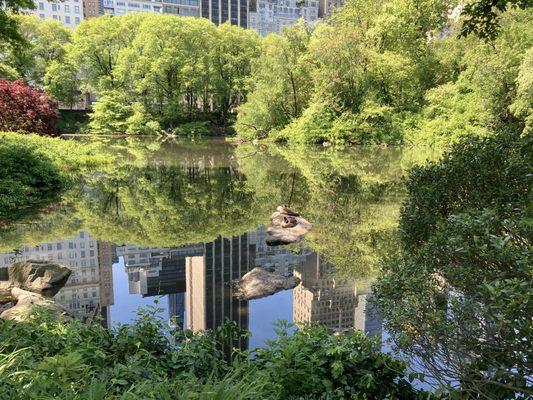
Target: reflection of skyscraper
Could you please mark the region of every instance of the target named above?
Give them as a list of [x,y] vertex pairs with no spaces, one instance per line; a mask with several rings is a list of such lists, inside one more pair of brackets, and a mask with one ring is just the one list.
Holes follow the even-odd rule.
[[173,327],[184,329],[185,298],[185,293],[181,292],[182,293],[172,293],[168,295],[168,306],[169,324]]
[[50,260],[66,266],[72,269],[72,273],[66,285],[56,295],[54,299],[69,309],[75,315],[82,317],[89,311],[98,313],[102,309],[103,324],[108,325],[109,305],[113,304],[113,293],[112,266],[114,255],[114,248],[111,244],[98,242],[86,232],[80,231],[76,237],[55,242],[45,243],[34,246],[26,246],[20,249],[20,253],[15,256],[11,254],[0,254],[0,267],[12,263],[14,259],[19,260]]
[[262,268],[275,270],[275,272],[284,275],[290,275],[293,273],[294,267],[301,263],[310,252],[306,249],[301,250],[300,254],[294,254],[291,250],[284,246],[268,246],[266,243],[266,238],[267,234],[265,228],[259,228],[256,230],[248,233],[248,242],[255,245],[256,250],[255,255],[254,265]]
[[109,242],[97,242],[97,249],[99,270],[100,300],[100,312],[102,319],[102,324],[109,327],[110,319],[110,306],[114,304],[113,279],[113,273],[112,269],[114,258],[115,260],[116,249],[114,244]]
[[355,283],[335,277],[330,264],[323,262],[317,253],[311,253],[306,258],[295,270],[295,275],[301,279],[301,284],[294,289],[294,302],[293,317],[295,322],[319,322],[331,329],[338,332],[349,331],[360,329],[370,335],[379,334],[381,327],[381,320],[366,307],[367,294],[358,295]]
[[[248,234],[229,238],[218,238],[213,242],[205,244],[205,252],[203,256],[188,257],[186,264],[186,328],[194,331],[210,329],[215,329],[224,323],[227,319],[233,321],[243,330],[248,330],[248,302],[239,300],[233,297],[231,287],[227,284],[233,280],[241,278],[249,270],[254,259],[255,246],[248,243]],[[232,344],[242,349],[247,349],[247,338],[241,338],[238,343]]]

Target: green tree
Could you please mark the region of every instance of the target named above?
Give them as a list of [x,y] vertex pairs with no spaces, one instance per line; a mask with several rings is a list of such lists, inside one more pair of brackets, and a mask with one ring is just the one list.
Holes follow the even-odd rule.
[[524,344],[533,341],[530,314],[533,290],[531,275],[531,246],[533,238],[531,220],[531,178],[533,154],[530,135],[521,136],[517,132],[499,134],[488,138],[467,140],[457,144],[439,162],[413,169],[407,184],[408,196],[401,211],[400,222],[401,250],[389,258],[374,288],[374,292],[386,326],[401,351],[421,361],[431,377],[450,387],[458,385],[467,397],[482,397],[490,399],[526,398],[531,395],[531,353]]

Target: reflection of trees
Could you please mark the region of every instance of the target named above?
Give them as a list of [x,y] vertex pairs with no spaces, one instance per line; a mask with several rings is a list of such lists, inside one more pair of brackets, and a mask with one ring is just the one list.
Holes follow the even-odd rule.
[[257,217],[254,205],[254,193],[247,188],[245,177],[233,168],[201,168],[197,166],[184,167],[174,166],[150,166],[141,168],[127,165],[101,175],[95,175],[92,179],[79,211],[86,229],[100,239],[118,242],[140,243],[144,245],[175,246],[187,243],[211,240],[220,234],[230,235],[242,232],[255,227]]
[[373,276],[377,267],[379,255],[390,248],[396,224],[400,200],[403,192],[401,181],[406,171],[412,164],[424,159],[427,152],[397,149],[359,148],[341,151],[337,150],[316,151],[316,149],[277,147],[271,150],[282,156],[292,168],[298,171],[305,183],[297,182],[296,186],[303,185],[305,189],[303,195],[294,197],[294,206],[302,211],[314,225],[306,244],[314,250],[321,253],[326,260],[336,266],[339,271],[360,278]]
[[234,146],[221,142],[192,143],[179,141],[151,144],[136,138],[124,142],[104,138],[103,152],[108,152],[121,161],[92,172],[84,172],[76,187],[64,194],[61,205],[35,216],[30,223],[6,227],[1,233],[0,249],[7,250],[24,245],[56,240],[64,236],[70,236],[78,229],[86,230],[99,239],[120,243],[129,242],[141,245],[176,246],[193,242],[210,241],[219,235],[237,235],[267,223],[270,215],[280,203],[288,203],[294,179],[292,203],[314,226],[305,244],[324,255],[326,260],[352,275],[371,275],[377,260],[377,253],[388,246],[394,228],[401,190],[400,181],[406,168],[422,155],[399,149],[355,149],[339,151],[299,148],[271,147],[259,152],[251,145]]

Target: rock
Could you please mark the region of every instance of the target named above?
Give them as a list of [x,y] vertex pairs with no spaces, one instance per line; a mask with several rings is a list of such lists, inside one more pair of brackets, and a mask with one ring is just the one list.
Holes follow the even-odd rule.
[[296,223],[294,227],[284,227],[284,217],[288,216],[277,211],[270,216],[271,224],[267,229],[267,233],[266,244],[272,246],[283,245],[300,242],[307,233],[312,229],[312,225],[306,220],[300,216],[294,216]]
[[255,267],[241,278],[239,281],[234,282],[235,296],[241,300],[249,300],[267,296],[278,292],[284,290],[292,289],[300,283],[300,279],[294,276],[286,277],[275,273],[269,272],[259,267]]
[[73,318],[67,309],[54,301],[40,294],[30,292],[16,287],[11,290],[12,296],[16,303],[13,307],[3,311],[0,315],[0,319],[9,320],[13,320],[19,322],[27,321],[31,315],[36,311],[36,308],[41,308],[49,312],[54,320],[58,320],[67,321]]
[[0,296],[5,295],[7,290],[14,288],[19,288],[28,291],[40,294],[49,298],[53,297],[66,283],[72,271],[68,268],[59,264],[47,261],[31,261],[26,261],[16,262],[7,267],[8,281],[0,281]]

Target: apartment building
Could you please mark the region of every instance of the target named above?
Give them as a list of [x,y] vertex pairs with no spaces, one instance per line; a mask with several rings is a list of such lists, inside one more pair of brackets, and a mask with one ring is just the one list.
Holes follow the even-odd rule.
[[281,33],[282,29],[294,24],[301,19],[307,23],[311,23],[317,20],[319,16],[319,0],[256,0],[256,6],[254,11],[249,14],[249,28],[257,31],[260,35],[264,36],[270,33]]
[[35,15],[42,19],[53,19],[58,21],[71,28],[75,28],[80,22],[84,20],[84,6],[82,0],[66,0],[59,2],[54,2],[46,0],[38,0],[35,2],[36,8],[32,10],[27,10],[27,13]]

